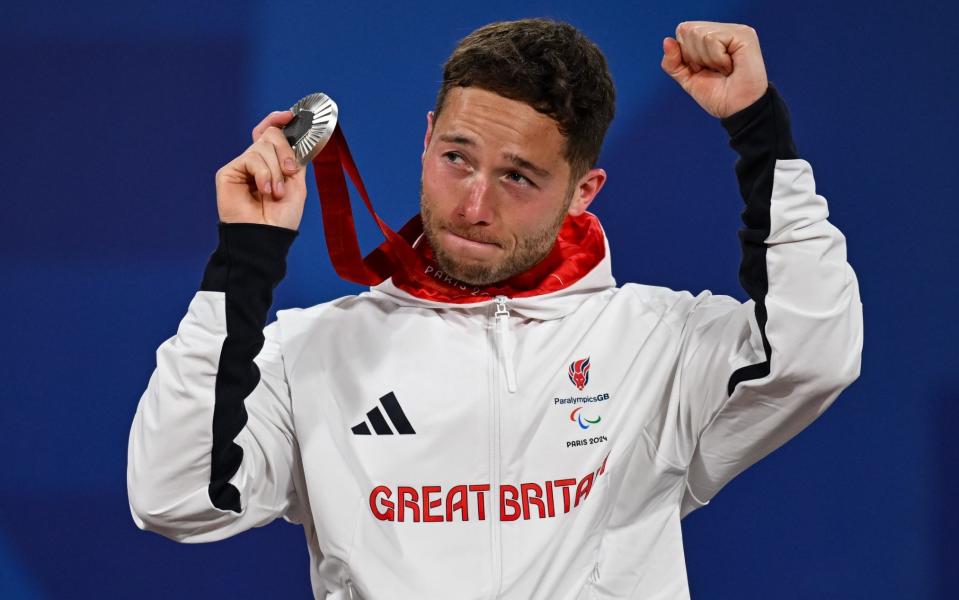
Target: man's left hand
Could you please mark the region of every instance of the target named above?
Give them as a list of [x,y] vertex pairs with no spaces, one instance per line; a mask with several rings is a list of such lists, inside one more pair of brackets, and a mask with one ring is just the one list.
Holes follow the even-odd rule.
[[765,93],[768,83],[765,67],[756,31],[749,26],[733,24],[698,21],[682,22],[676,29],[676,38],[667,37],[663,42],[662,68],[711,115],[721,118],[727,117],[751,105]]

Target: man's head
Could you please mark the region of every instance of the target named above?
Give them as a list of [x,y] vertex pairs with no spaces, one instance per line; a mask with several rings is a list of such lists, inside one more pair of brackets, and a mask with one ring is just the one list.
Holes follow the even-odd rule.
[[594,167],[614,111],[614,90],[604,57],[596,46],[570,25],[537,19],[487,25],[464,38],[444,65],[444,77],[434,113],[430,113],[424,145],[421,208],[426,233],[443,271],[475,286],[497,282],[528,269],[544,258],[555,242],[558,229],[567,214],[575,216],[584,212],[605,181],[605,172]]

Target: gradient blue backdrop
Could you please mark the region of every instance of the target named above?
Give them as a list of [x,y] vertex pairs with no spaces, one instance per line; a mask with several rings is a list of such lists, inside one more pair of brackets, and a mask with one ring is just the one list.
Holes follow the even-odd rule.
[[[619,92],[618,111],[600,161],[611,177],[594,207],[608,229],[617,279],[745,297],[737,284],[739,203],[725,132],[660,71],[661,41],[683,19],[747,22],[758,29],[771,78],[790,104],[800,153],[812,163],[835,224],[845,232],[865,305],[866,329],[862,376],[818,423],[732,483],[708,506],[684,521],[689,574],[694,598],[959,598],[959,522],[955,515],[959,386],[956,315],[959,201],[954,181],[957,155],[956,3],[685,1],[662,3],[541,2],[403,3],[237,1],[217,5],[177,0],[160,3],[4,3],[0,11],[0,105],[3,114],[0,313],[5,318],[0,409],[0,597],[14,599],[91,598],[308,598],[308,556],[300,529],[280,523],[212,545],[183,546],[134,528],[125,493],[126,439],[135,406],[152,368],[154,349],[176,329],[215,242],[214,171],[248,145],[249,129],[263,114],[320,89],[337,99],[354,154],[381,215],[396,227],[415,211],[425,113],[431,107],[444,60],[458,39],[479,25],[498,19],[545,15],[575,22],[606,51]],[[358,290],[334,277],[326,256],[314,190],[276,306],[309,305]],[[367,218],[361,235],[367,249],[377,241]]]

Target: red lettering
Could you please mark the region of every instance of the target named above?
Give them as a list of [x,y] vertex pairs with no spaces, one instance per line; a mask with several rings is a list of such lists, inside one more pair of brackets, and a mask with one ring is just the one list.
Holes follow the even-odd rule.
[[[369,505],[372,514],[377,520],[395,522],[438,522],[469,521],[471,495],[475,495],[476,508],[475,519],[482,521],[487,519],[487,502],[492,503],[490,484],[459,484],[449,489],[444,498],[443,487],[438,485],[408,486],[399,486],[394,489],[384,485],[377,486],[370,492]],[[554,518],[558,512],[556,488],[562,489],[562,508],[564,514],[579,506],[589,495],[596,480],[605,473],[609,455],[607,454],[599,468],[581,479],[569,478],[546,481],[542,484],[530,482],[516,485],[505,484],[499,485],[499,520],[505,522],[535,518]]]
[[441,487],[439,486],[423,486],[422,489],[423,511],[423,522],[442,522],[443,518],[442,514],[436,515],[430,513],[431,509],[438,507],[442,504],[442,499],[431,500],[431,495],[440,493]]
[[581,501],[587,497],[591,489],[594,477],[593,473],[590,473],[582,479],[577,487],[576,496],[574,506],[578,506]]
[[[522,513],[522,508],[518,500],[519,493],[516,487],[511,485],[500,485],[500,506],[501,504],[500,517],[500,521],[513,521],[519,518]],[[507,512],[508,507],[512,509],[512,512]],[[512,498],[507,498],[507,494],[511,494]]]
[[412,520],[415,522],[420,522],[420,508],[418,502],[418,493],[416,488],[404,486],[397,487],[397,522],[405,522],[404,512],[408,508],[412,513]]
[[530,505],[532,504],[538,508],[538,518],[545,518],[546,514],[546,509],[542,497],[542,489],[537,483],[523,483],[521,486],[523,506],[523,516],[524,520],[528,520],[531,514]]
[[548,480],[545,484],[546,492],[546,503],[549,517],[555,517],[555,512],[553,490],[553,482]]
[[446,500],[446,521],[453,522],[453,513],[459,509],[462,521],[468,521],[468,507],[467,486],[463,485],[456,485],[448,493]]
[[467,486],[470,492],[476,492],[477,494],[478,520],[486,520],[485,503],[485,496],[484,492],[488,492],[490,489],[490,484],[475,484]]
[[562,488],[564,513],[568,513],[570,510],[571,497],[570,499],[570,486],[576,485],[576,480],[572,478],[566,478],[568,479],[554,480],[554,486]]
[[[385,521],[393,521],[395,516],[394,505],[389,499],[392,494],[392,490],[386,486],[378,486],[371,491],[369,500],[370,508],[373,514],[378,520]],[[381,511],[376,501],[376,497],[381,494],[384,497],[380,503],[386,509]]]

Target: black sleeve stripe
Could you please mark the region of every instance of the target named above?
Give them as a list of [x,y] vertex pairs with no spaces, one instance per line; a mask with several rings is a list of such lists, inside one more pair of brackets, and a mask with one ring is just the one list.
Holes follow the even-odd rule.
[[765,241],[770,233],[770,213],[776,161],[799,158],[792,139],[788,111],[776,89],[771,84],[766,93],[752,105],[721,121],[730,136],[730,145],[739,155],[735,168],[745,207],[741,215],[745,227],[739,231],[742,253],[739,277],[742,287],[755,302],[755,316],[761,332],[766,361],[741,368],[732,373],[727,385],[727,394],[731,396],[739,382],[766,377],[770,372],[771,347],[766,335],[767,314],[765,300],[768,290],[768,278]]
[[201,291],[220,291],[225,293],[226,324],[227,334],[221,350],[215,384],[215,402],[212,426],[211,479],[208,490],[211,501],[218,509],[241,512],[240,491],[228,482],[238,470],[243,458],[243,449],[233,441],[246,424],[248,416],[243,402],[259,384],[260,372],[254,361],[264,342],[263,330],[272,300],[272,293],[285,274],[286,253],[298,233],[292,230],[265,225],[221,223],[219,227],[219,245],[208,261],[201,287]]

